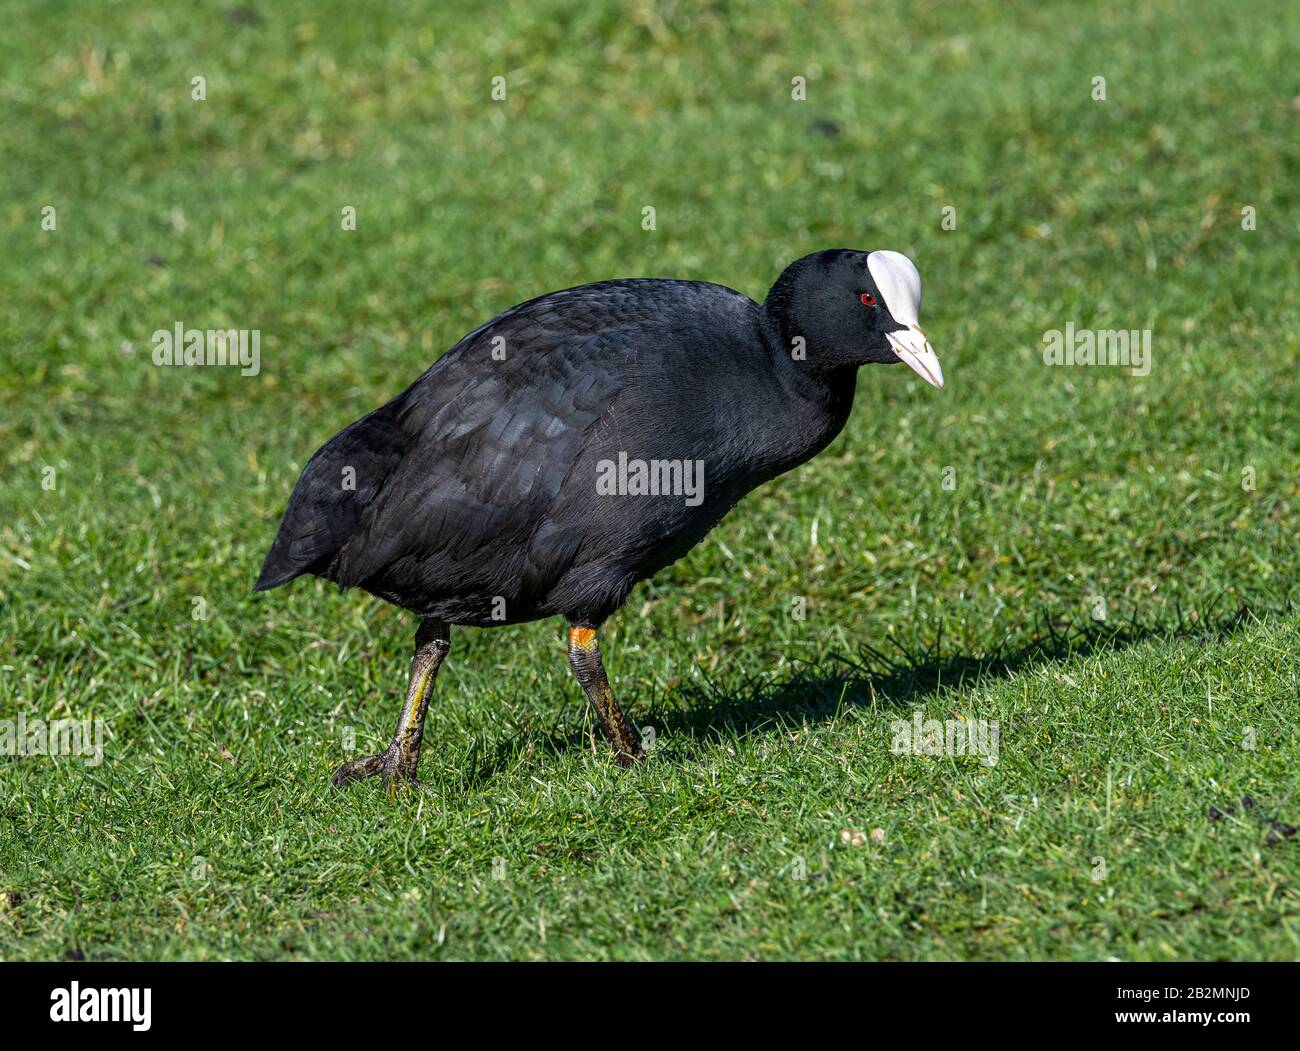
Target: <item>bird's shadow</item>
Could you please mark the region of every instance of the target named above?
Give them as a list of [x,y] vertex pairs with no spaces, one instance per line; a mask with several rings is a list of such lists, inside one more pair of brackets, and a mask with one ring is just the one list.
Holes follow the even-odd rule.
[[[1230,637],[1258,616],[1244,605],[1228,618],[1188,621],[1179,612],[1176,623],[1142,624],[1132,621],[1114,627],[1091,622],[1077,627],[1046,620],[1037,621],[1027,643],[978,656],[960,655],[942,656],[942,635],[924,652],[909,651],[896,643],[891,654],[864,643],[853,657],[832,653],[817,665],[806,665],[785,680],[757,676],[722,688],[703,675],[673,687],[669,692],[630,707],[643,736],[653,726],[655,738],[684,737],[710,743],[769,732],[788,733],[793,728],[830,719],[845,708],[863,706],[900,708],[916,705],[943,689],[961,689],[1008,678],[1039,665],[1106,652],[1118,652],[1153,639],[1195,639],[1206,645]],[[570,714],[567,723],[546,729],[518,728],[493,744],[477,748],[467,775],[467,787],[480,787],[527,752],[560,755],[573,748],[588,747],[593,739],[591,725],[574,725]]]

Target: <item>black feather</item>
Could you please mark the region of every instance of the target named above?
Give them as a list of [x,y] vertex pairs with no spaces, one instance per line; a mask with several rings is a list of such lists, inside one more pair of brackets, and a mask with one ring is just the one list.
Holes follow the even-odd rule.
[[[401,395],[342,431],[312,457],[297,484],[256,587],[265,591],[306,572],[364,589],[415,612],[455,623],[511,623],[559,613],[578,623],[598,624],[623,602],[631,587],[689,551],[750,489],[813,456],[840,431],[852,403],[856,367],[880,352],[862,323],[854,285],[862,253],[820,253],[785,272],[767,310],[736,291],[709,283],[655,280],[610,281],[557,292],[514,307],[463,338]],[[677,496],[598,495],[597,465],[620,454],[639,460],[704,461],[704,497],[696,507]],[[842,281],[855,313],[820,307],[809,321],[796,308],[810,301],[800,282]],[[791,357],[788,338],[797,319],[810,346],[808,358]],[[356,490],[343,487],[344,468],[355,470]]]

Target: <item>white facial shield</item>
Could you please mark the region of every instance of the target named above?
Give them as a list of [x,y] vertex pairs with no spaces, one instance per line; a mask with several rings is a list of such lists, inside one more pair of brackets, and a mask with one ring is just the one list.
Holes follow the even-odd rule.
[[944,381],[938,359],[919,325],[921,286],[919,273],[913,263],[901,253],[890,251],[875,251],[868,255],[867,263],[870,274],[891,316],[903,330],[885,334],[896,355],[923,378],[937,388],[942,388]]

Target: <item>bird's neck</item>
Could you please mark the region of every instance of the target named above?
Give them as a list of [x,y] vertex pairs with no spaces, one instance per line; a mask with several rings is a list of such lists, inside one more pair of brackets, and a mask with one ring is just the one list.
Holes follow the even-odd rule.
[[807,361],[798,359],[792,346],[769,317],[763,316],[762,336],[776,373],[788,394],[792,414],[796,414],[802,425],[799,429],[809,438],[809,449],[802,459],[807,459],[819,452],[836,437],[847,421],[854,399],[858,365],[847,365],[827,370],[816,370]]

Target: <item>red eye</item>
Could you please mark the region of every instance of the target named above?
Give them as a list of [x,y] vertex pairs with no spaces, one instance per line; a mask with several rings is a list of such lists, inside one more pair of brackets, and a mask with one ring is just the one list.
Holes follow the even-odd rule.
[[866,306],[871,306],[875,305],[876,301],[875,297],[869,292],[863,292],[860,297],[861,303]]

